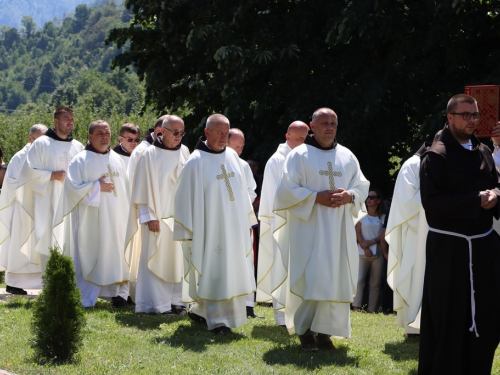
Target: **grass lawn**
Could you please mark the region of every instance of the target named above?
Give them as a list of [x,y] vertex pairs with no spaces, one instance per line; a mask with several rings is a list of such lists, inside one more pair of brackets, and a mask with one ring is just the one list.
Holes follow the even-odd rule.
[[[338,349],[333,352],[320,351],[314,353],[301,351],[297,337],[288,335],[284,328],[275,326],[271,308],[257,307],[255,311],[265,316],[265,320],[249,319],[246,325],[233,330],[235,334],[231,336],[215,336],[200,324],[192,322],[188,317],[136,314],[131,310],[113,310],[108,302],[99,300],[95,308],[86,311],[87,325],[85,331],[84,345],[76,362],[62,365],[35,362],[32,358],[33,352],[29,344],[32,301],[13,296],[4,304],[0,304],[0,369],[19,374],[262,374],[270,373],[283,374],[315,373],[330,374],[416,374],[418,353],[418,339],[405,339],[402,330],[396,326],[396,317],[392,315],[352,313],[352,339],[333,340]],[[493,373],[500,373],[500,355],[496,355]]]

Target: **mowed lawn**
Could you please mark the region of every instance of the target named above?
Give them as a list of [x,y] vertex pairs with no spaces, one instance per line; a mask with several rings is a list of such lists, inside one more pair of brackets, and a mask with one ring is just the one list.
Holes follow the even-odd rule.
[[[418,339],[404,339],[403,330],[397,327],[395,315],[352,313],[352,339],[334,339],[337,351],[302,352],[297,336],[289,336],[285,329],[274,324],[272,309],[259,306],[255,310],[266,319],[249,319],[246,325],[233,330],[234,336],[216,336],[206,330],[205,326],[193,322],[186,316],[171,317],[146,314],[135,314],[132,309],[124,310],[112,309],[110,303],[99,300],[95,308],[86,311],[86,323],[84,344],[78,360],[70,364],[36,363],[32,357],[30,323],[32,311],[32,301],[13,296],[0,306],[0,369],[17,374],[245,374],[294,374],[305,373],[336,374],[416,374],[418,355]],[[500,373],[500,355],[496,355],[493,373]]]

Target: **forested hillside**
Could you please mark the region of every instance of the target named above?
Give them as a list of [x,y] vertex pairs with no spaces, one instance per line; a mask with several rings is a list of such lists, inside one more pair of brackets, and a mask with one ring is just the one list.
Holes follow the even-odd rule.
[[[116,128],[140,110],[144,95],[144,89],[134,72],[114,71],[110,70],[110,63],[115,55],[128,47],[118,50],[115,45],[106,45],[104,41],[110,29],[127,25],[131,18],[129,11],[110,2],[98,7],[91,7],[85,4],[78,5],[74,11],[74,16],[64,18],[61,25],[57,26],[52,22],[48,22],[38,29],[34,20],[28,16],[23,17],[21,29],[3,27],[0,31],[0,143],[8,160],[25,142],[28,128],[36,122],[42,122],[49,126],[52,124],[50,113],[54,107],[61,105],[73,107],[76,111],[76,138],[86,138],[85,129],[92,119],[114,117],[117,124],[111,124],[116,134]],[[18,126],[22,127],[13,134],[12,129]],[[140,124],[142,129],[150,124]]]

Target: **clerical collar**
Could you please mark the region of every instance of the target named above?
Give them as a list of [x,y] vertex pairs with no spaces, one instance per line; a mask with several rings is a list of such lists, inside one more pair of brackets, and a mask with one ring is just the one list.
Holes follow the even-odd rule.
[[154,128],[151,128],[147,130],[147,134],[144,137],[144,141],[145,139],[148,143],[153,144],[154,140],[152,136],[154,133]]
[[120,155],[127,156],[125,157],[130,157],[130,153],[129,153],[122,147],[121,143],[119,143],[113,148],[113,152],[114,151]]
[[205,136],[201,136],[199,140],[195,148],[195,149],[199,149],[199,150],[214,154],[220,154],[226,151],[226,147],[225,147],[220,151],[216,151],[208,147],[206,143],[206,138]]
[[49,128],[45,134],[47,136],[55,140],[65,142],[71,142],[73,139],[71,132],[66,139],[63,139],[56,135],[55,128]]
[[421,157],[426,150],[427,148],[431,146],[431,143],[427,142],[424,142],[421,146],[415,153],[414,155]]
[[469,142],[469,144],[466,144],[465,147],[461,144],[456,139],[449,128],[449,124],[447,122],[444,128],[439,139],[441,141],[450,145],[454,145],[455,147],[459,147],[468,151],[474,151],[478,149],[481,143],[475,135],[471,135]]
[[173,151],[180,149],[182,145],[182,143],[180,143],[174,148],[170,148],[165,146],[162,139],[162,135],[160,134],[158,134],[158,135],[155,140],[154,139],[153,145],[161,149]]
[[107,152],[100,152],[95,149],[90,143],[89,141],[85,147],[85,150],[104,155],[110,152],[110,148],[108,147],[106,151]]
[[314,137],[314,136],[315,135],[311,134],[307,136],[304,142],[306,144],[312,146],[321,150],[330,150],[334,149],[337,145],[336,137],[334,140],[332,146],[326,148],[320,145]]

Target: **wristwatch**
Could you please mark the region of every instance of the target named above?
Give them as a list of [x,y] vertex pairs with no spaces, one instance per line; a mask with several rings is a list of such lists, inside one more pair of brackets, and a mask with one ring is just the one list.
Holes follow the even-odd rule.
[[355,203],[355,194],[351,192],[350,191],[351,196],[351,200],[350,203]]

